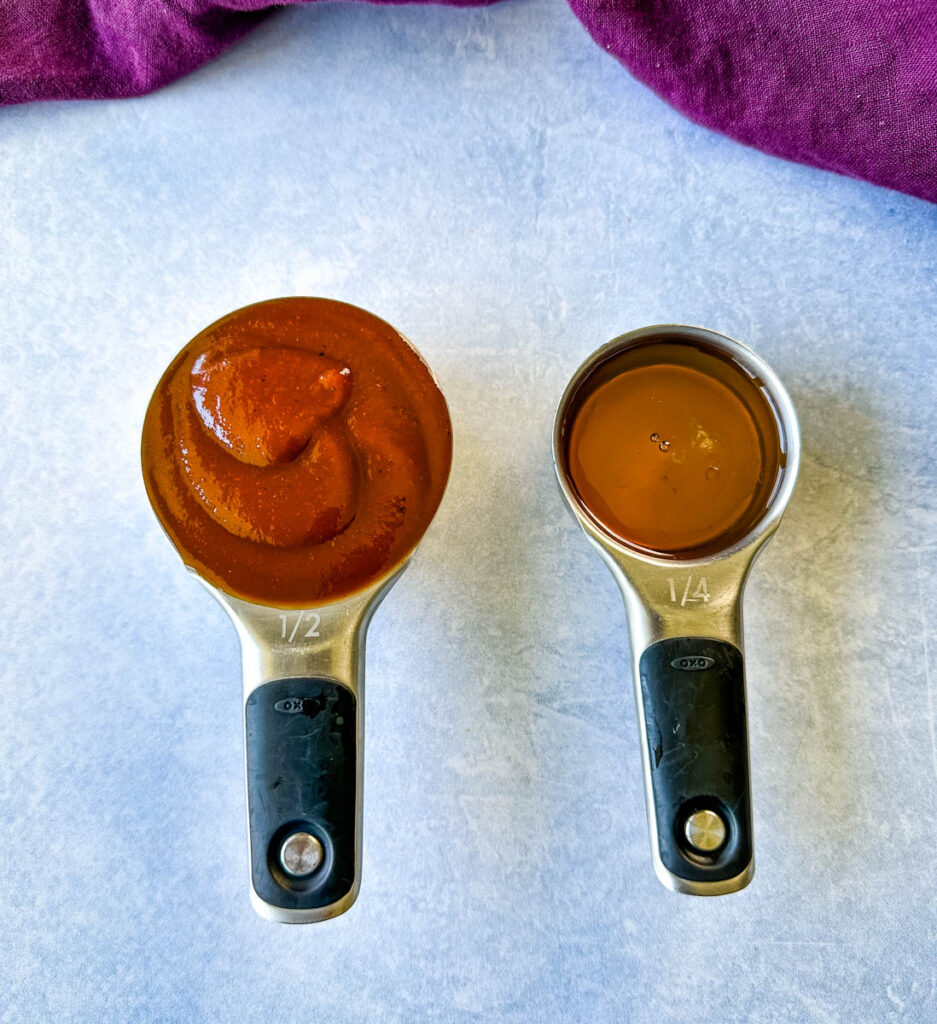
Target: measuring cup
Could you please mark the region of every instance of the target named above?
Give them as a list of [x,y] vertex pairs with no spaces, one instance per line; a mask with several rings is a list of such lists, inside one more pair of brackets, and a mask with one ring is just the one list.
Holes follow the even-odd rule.
[[242,657],[251,901],[260,915],[284,923],[310,923],[340,915],[356,901],[361,879],[365,640],[372,614],[404,570],[406,563],[367,589],[337,602],[304,609],[269,607],[239,599],[196,576],[228,612],[240,639]]
[[[553,440],[554,463],[561,491],[584,532],[610,569],[623,595],[629,631],[653,864],[659,881],[672,890],[697,895],[719,895],[743,889],[753,877],[754,863],[741,604],[745,583],[756,555],[776,529],[794,487],[800,459],[800,438],[797,417],[787,392],[770,367],[750,349],[729,337],[695,326],[661,325],[636,330],[618,337],[589,356],[572,377],[556,412]],[[660,541],[641,543],[626,535],[601,499],[574,479],[576,454],[570,449],[577,420],[603,383],[616,378],[616,367],[630,360],[654,370],[655,352],[680,353],[685,348],[702,367],[714,366],[725,379],[727,404],[750,391],[758,391],[774,424],[772,463],[776,476],[760,507],[748,509],[736,525],[715,536],[695,538],[688,546]],[[637,440],[666,454],[671,442],[654,432]],[[647,535],[664,537],[649,508],[645,524]],[[646,409],[666,401],[651,388],[646,395]],[[702,423],[694,423],[702,444],[715,444]],[[699,522],[706,520],[699,502],[690,511]],[[626,490],[613,497],[627,511]]]
[[[173,361],[154,393],[144,425],[143,462],[148,495],[163,528],[190,570],[221,604],[237,629],[242,654],[251,903],[262,916],[285,923],[317,922],[344,913],[356,899],[361,881],[365,639],[372,614],[407,566],[442,497],[451,464],[451,426],[445,402],[428,367],[401,334],[369,313],[328,299],[277,299],[236,311],[202,331]],[[334,485],[343,495],[336,509],[307,513],[318,494]],[[397,466],[408,482],[418,479],[417,465],[425,467],[425,493],[389,481]],[[304,403],[313,408],[316,397],[328,403],[328,414],[303,420]],[[287,475],[306,458],[310,478]],[[269,505],[254,513],[249,505],[262,491]],[[292,479],[302,488],[298,499],[279,481]],[[268,488],[267,471],[282,474]],[[365,504],[378,491],[382,504]],[[230,497],[236,480],[243,491]]]

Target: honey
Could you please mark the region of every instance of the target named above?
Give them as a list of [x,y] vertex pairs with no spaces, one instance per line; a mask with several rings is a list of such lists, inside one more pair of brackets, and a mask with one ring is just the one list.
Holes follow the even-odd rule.
[[785,444],[776,413],[763,383],[723,351],[695,341],[677,337],[635,344],[615,352],[588,374],[572,397],[563,426],[565,472],[582,507],[600,527],[626,545],[663,557],[695,559],[729,547],[747,535],[762,517],[774,497],[785,462]]

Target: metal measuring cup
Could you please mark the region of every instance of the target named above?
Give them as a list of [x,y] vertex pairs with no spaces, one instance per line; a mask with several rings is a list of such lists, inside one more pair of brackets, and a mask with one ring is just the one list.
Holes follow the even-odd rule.
[[[777,527],[795,485],[800,459],[800,434],[796,414],[786,390],[771,368],[749,348],[726,336],[698,327],[662,324],[625,333],[594,352],[575,372],[560,401],[554,423],[553,456],[560,489],[585,534],[609,567],[623,595],[629,630],[652,856],[656,875],[668,889],[696,895],[718,895],[743,889],[753,877],[754,863],[741,604],[744,587],[755,557]],[[582,386],[597,369],[631,346],[677,340],[695,343],[723,353],[757,381],[773,409],[783,456],[777,486],[762,516],[746,535],[705,557],[683,559],[634,548],[609,532],[587,509],[572,484],[567,463],[567,433],[571,404]]]
[[[383,573],[341,599],[280,607],[243,598],[207,579],[190,562],[184,544],[174,539],[160,513],[157,497],[147,477],[147,492],[157,517],[188,568],[225,609],[238,632],[242,655],[249,860],[252,904],[263,917],[286,923],[312,923],[340,915],[355,902],[361,882],[365,643],[368,626],[375,610],[405,569],[433,516],[428,516],[412,546]],[[438,471],[442,489],[445,485],[451,464],[451,443]],[[447,430],[451,431],[444,400],[439,393]],[[414,347],[399,333],[399,342]]]
[[374,611],[405,569],[410,559],[375,584],[342,600],[305,609],[266,607],[227,594],[190,570],[225,609],[238,632],[242,656],[251,902],[260,915],[284,923],[312,923],[339,915],[355,903],[361,882],[365,646],[367,629]]

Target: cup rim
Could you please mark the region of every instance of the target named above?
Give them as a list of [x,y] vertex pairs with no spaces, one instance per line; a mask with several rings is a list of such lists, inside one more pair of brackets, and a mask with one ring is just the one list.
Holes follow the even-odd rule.
[[[557,478],[564,497],[578,519],[606,543],[621,553],[660,565],[705,565],[717,558],[725,558],[757,542],[775,529],[791,497],[799,471],[801,452],[801,436],[797,414],[787,390],[770,365],[747,345],[727,335],[701,326],[670,323],[637,328],[613,338],[587,356],[571,376],[556,409],[553,432],[553,459]],[[687,557],[661,553],[629,543],[609,530],[588,508],[573,487],[566,463],[564,439],[564,428],[569,407],[582,385],[599,366],[626,349],[649,343],[667,340],[697,341],[728,355],[759,381],[768,395],[786,446],[786,461],[779,471],[779,482],[766,509],[753,527],[732,543],[703,556],[692,554]]]

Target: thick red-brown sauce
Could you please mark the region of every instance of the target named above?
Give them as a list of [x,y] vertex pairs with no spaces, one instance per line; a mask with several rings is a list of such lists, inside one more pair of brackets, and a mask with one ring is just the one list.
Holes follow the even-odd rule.
[[308,606],[344,597],[383,577],[410,554],[427,528],[443,496],[451,461],[451,425],[445,401],[426,364],[400,334],[384,322],[357,307],[325,299],[291,298],[259,303],[230,314],[202,331],[173,361],[154,392],[144,424],[142,454],[145,482],[153,507],[186,563],[223,590],[248,600],[280,606]]

